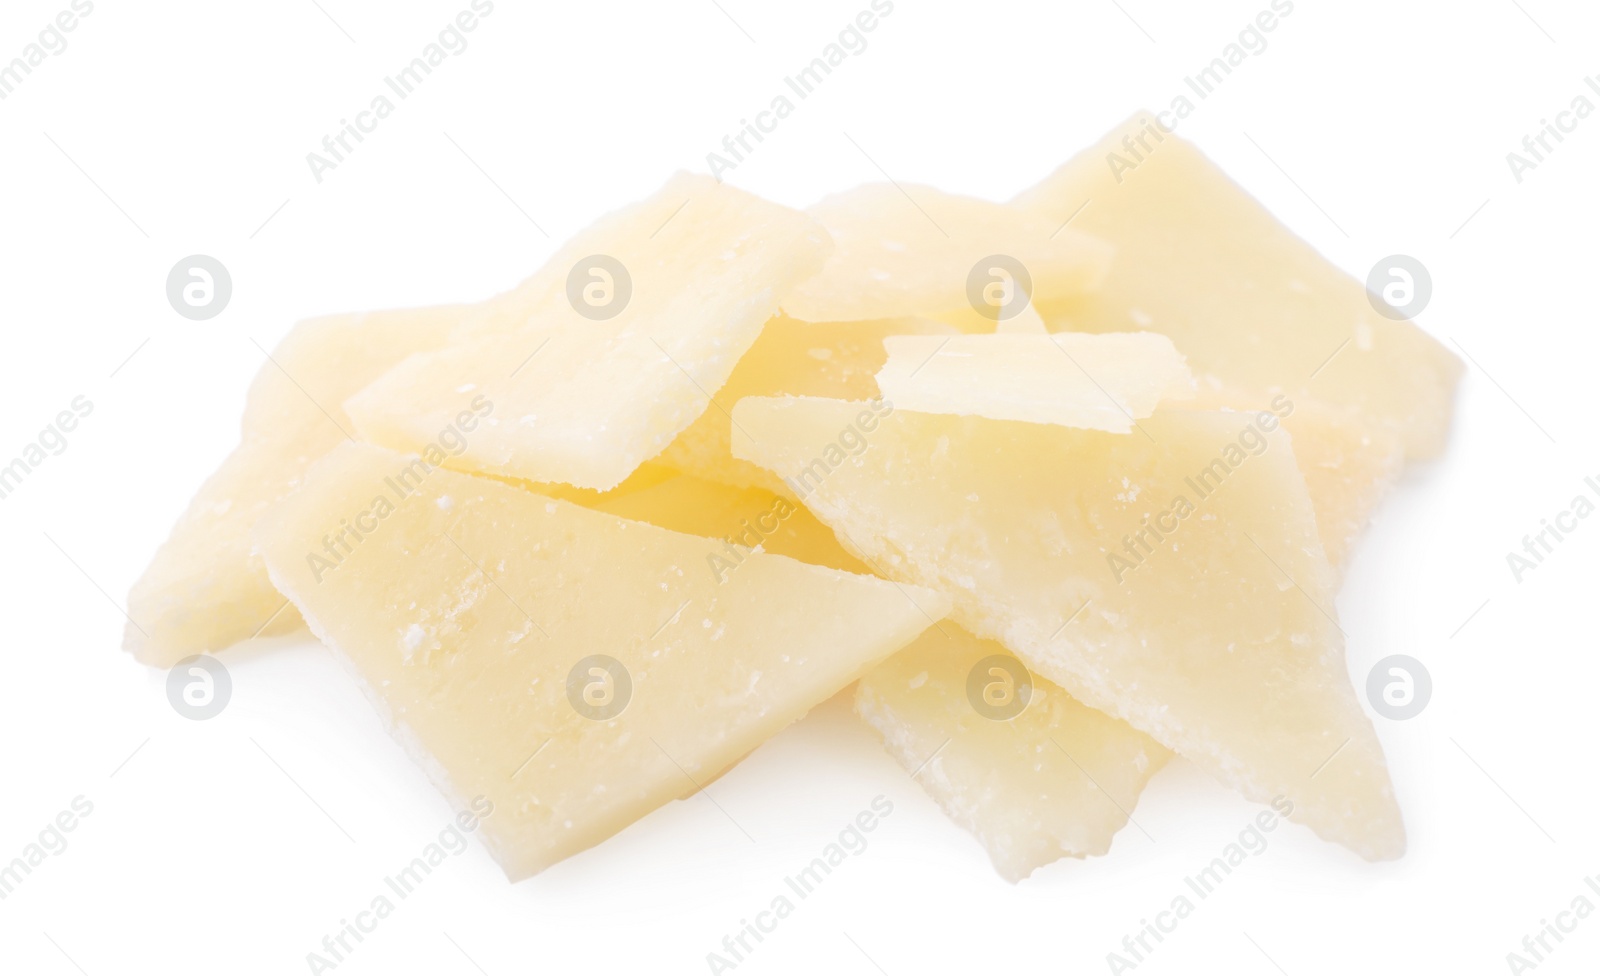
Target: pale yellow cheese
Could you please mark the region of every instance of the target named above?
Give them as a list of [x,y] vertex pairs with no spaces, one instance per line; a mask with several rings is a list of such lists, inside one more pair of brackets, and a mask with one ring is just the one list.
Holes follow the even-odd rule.
[[1182,408],[1255,410],[1266,409],[1275,399],[1281,405],[1283,427],[1291,435],[1295,456],[1313,505],[1324,550],[1335,570],[1341,570],[1377,507],[1399,477],[1405,461],[1404,445],[1394,431],[1363,422],[1355,413],[1312,400],[1294,403],[1281,394],[1270,396],[1203,388],[1192,400],[1170,404]]
[[[948,620],[864,676],[858,684],[855,708],[882,736],[889,751],[953,820],[979,838],[1000,875],[1015,883],[1057,858],[1096,856],[1108,852],[1113,836],[1126,825],[1145,783],[1170,759],[1170,752],[1130,726],[1079,703],[1042,676],[1031,676],[1031,686],[1017,680],[1015,669],[981,667],[995,657],[1010,655],[1000,644],[977,638]],[[973,673],[979,670],[977,696],[983,710],[974,704]],[[1006,719],[1013,701],[1025,708]]]
[[[419,465],[419,459],[364,445],[343,445],[315,467],[304,485],[260,521],[254,536],[275,584],[293,599],[316,635],[353,665],[402,741],[420,750],[418,758],[452,800],[486,796],[495,806],[483,826],[485,841],[511,879],[523,879],[614,834],[667,801],[693,792],[761,743],[917,636],[949,607],[942,595],[757,552],[720,582],[709,565],[722,543],[630,521],[485,479]],[[627,680],[590,659],[597,654],[619,661]]]
[[790,288],[817,270],[831,246],[822,228],[799,212],[779,207],[706,177],[679,176],[643,203],[606,219],[600,235],[625,272],[612,272],[597,295],[621,310],[600,320],[585,316],[562,288],[557,295],[549,265],[523,290],[495,301],[500,311],[524,301],[531,312],[514,330],[474,326],[475,339],[412,357],[347,402],[346,407],[364,439],[399,450],[418,450],[456,413],[463,395],[483,396],[497,407],[458,459],[458,466],[475,472],[603,490],[615,487],[710,407],[714,397]]
[[805,508],[789,498],[758,488],[740,488],[683,474],[647,488],[615,497],[604,496],[588,506],[625,518],[645,522],[682,533],[721,540],[725,543],[715,560],[715,572],[724,578],[735,571],[751,553],[757,551],[787,556],[803,562],[863,574],[871,571],[842,548],[831,530]]
[[[914,315],[936,317],[953,310],[976,307],[968,284],[982,259],[1000,255],[1016,260],[1031,279],[1034,299],[1057,301],[1094,288],[1105,274],[1111,249],[1057,221],[1005,205],[946,193],[926,186],[887,183],[866,185],[826,198],[807,211],[827,229],[837,245],[821,273],[800,285],[782,304],[789,316],[810,321],[846,321]],[[985,287],[1012,289],[1023,285],[1013,274],[993,274],[987,264],[977,274]]]
[[1004,334],[1046,334],[1049,330],[1047,325],[1034,306],[1030,303],[1020,312],[1013,316],[1000,320],[996,323],[994,332]]
[[344,440],[353,427],[341,408],[345,399],[414,351],[441,347],[469,307],[458,305],[315,318],[296,324],[263,364],[249,390],[241,442],[201,488],[129,595],[125,647],[144,663],[164,668],[191,654],[219,650],[256,635],[284,633],[300,625],[299,616],[271,584],[261,562],[251,551],[250,530],[263,512],[300,482],[310,465]]
[[953,326],[927,319],[909,318],[851,322],[806,322],[779,316],[766,324],[759,338],[742,359],[716,398],[716,405],[704,413],[659,456],[658,461],[689,474],[739,487],[760,487],[779,494],[789,494],[781,481],[763,468],[731,456],[732,427],[729,410],[744,396],[808,395],[860,400],[878,395],[875,375],[885,362],[884,337],[894,335],[952,336],[958,333]]
[[1050,220],[1065,221],[1112,244],[1117,251],[1109,275],[1097,291],[1059,298],[1040,295],[1041,312],[1059,328],[1091,332],[1154,331],[1169,335],[1199,377],[1213,376],[1228,386],[1259,391],[1283,391],[1298,403],[1314,398],[1355,411],[1368,425],[1397,431],[1411,457],[1432,457],[1443,449],[1450,421],[1454,388],[1462,368],[1459,359],[1410,321],[1394,321],[1375,312],[1364,285],[1320,256],[1183,138],[1162,131],[1149,113],[1141,112],[1012,202]]
[[881,394],[898,408],[922,412],[970,414],[996,419],[1058,424],[1114,432],[1130,432],[1136,420],[1149,416],[1163,399],[1189,392],[1193,384],[1183,360],[1168,338],[1154,333],[1123,333],[1100,335],[1065,333],[886,337],[884,343],[889,358],[876,377]]
[[[954,619],[980,637],[998,640],[1083,703],[1121,718],[1258,802],[1288,798],[1295,819],[1368,858],[1393,858],[1404,852],[1404,832],[1379,743],[1350,685],[1333,604],[1334,580],[1287,434],[1253,414],[1163,410],[1139,423],[1147,436],[886,409],[868,404],[810,398],[746,398],[735,409],[735,420],[752,436],[734,441],[735,453],[763,464],[798,487],[806,504],[858,557],[889,578],[950,593]],[[857,431],[865,447],[852,455],[839,449],[843,430]]]

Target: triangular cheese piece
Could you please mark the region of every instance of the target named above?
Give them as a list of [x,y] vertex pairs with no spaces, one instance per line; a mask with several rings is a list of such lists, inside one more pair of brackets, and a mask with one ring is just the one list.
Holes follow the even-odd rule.
[[1281,389],[1297,402],[1313,399],[1356,410],[1368,425],[1398,431],[1411,457],[1431,457],[1442,451],[1450,422],[1454,387],[1463,367],[1457,357],[1409,321],[1395,321],[1376,313],[1365,285],[1333,265],[1281,223],[1190,143],[1162,129],[1155,115],[1140,112],[1014,201],[1049,221],[1064,221],[1115,246],[1115,258],[1108,277],[1096,291],[1058,298],[1040,292],[1036,299],[1045,318],[1060,328],[1091,332],[1156,331],[1171,337],[1199,377],[1213,376],[1228,386],[1260,391]]
[[1127,824],[1144,785],[1168,760],[1172,753],[1128,725],[1083,705],[1043,677],[1028,675],[1025,667],[996,642],[981,640],[947,621],[861,678],[856,695],[856,711],[881,734],[890,753],[957,823],[978,837],[1001,876],[1014,883],[1063,856],[1082,858],[1107,853],[1113,836]]
[[454,463],[455,467],[492,475],[605,490],[620,483],[704,412],[792,285],[816,272],[831,245],[822,228],[797,211],[772,204],[706,177],[680,176],[635,208],[607,218],[605,238],[614,242],[610,253],[579,261],[576,290],[551,299],[547,285],[532,314],[513,331],[486,330],[479,339],[413,357],[346,403],[346,408],[366,440],[399,450],[419,450],[460,411],[463,396],[483,396],[497,408]]
[[800,487],[805,504],[855,553],[884,576],[950,593],[954,619],[980,637],[998,640],[1082,702],[1125,720],[1258,802],[1287,797],[1299,822],[1371,859],[1402,854],[1405,836],[1380,746],[1350,684],[1333,605],[1333,576],[1287,435],[1260,415],[1164,410],[1140,422],[1140,432],[1121,435],[1056,426],[878,409],[860,452],[846,456],[836,446],[871,404],[804,398],[748,399],[735,408],[737,455],[762,463]]
[[782,482],[765,469],[731,456],[731,413],[732,406],[745,396],[809,395],[846,399],[865,399],[879,395],[875,375],[885,362],[884,337],[894,335],[956,335],[956,328],[930,319],[909,318],[848,322],[807,322],[779,316],[766,323],[757,341],[743,357],[716,398],[716,404],[679,435],[657,460],[685,473],[739,487],[759,487],[781,494],[788,494]]
[[708,563],[722,544],[598,512],[366,445],[343,445],[313,469],[304,486],[262,519],[254,536],[275,584],[292,598],[317,636],[354,665],[402,741],[422,750],[417,757],[446,794],[460,803],[482,795],[495,807],[483,826],[486,842],[512,880],[525,878],[614,834],[667,801],[693,791],[918,635],[948,604],[940,594],[757,553],[720,583]]
[[301,322],[288,333],[261,368],[249,389],[240,444],[201,488],[129,595],[124,647],[147,665],[169,667],[187,655],[219,650],[258,634],[285,633],[299,625],[299,616],[270,583],[260,559],[251,552],[250,531],[261,514],[300,482],[310,465],[344,440],[353,427],[341,408],[344,400],[413,352],[442,346],[470,306],[459,305],[322,317]]
[[1123,333],[1102,335],[1062,334],[985,334],[948,337],[896,336],[884,339],[888,360],[876,378],[883,397],[901,409],[935,413],[969,414],[997,419],[1058,424],[1120,433],[1132,430],[1135,421],[1151,415],[1162,400],[1192,392],[1193,382],[1181,356],[1167,337],[1152,333]]
[[[818,202],[806,211],[830,231],[836,246],[822,272],[796,289],[783,303],[788,315],[808,321],[843,321],[912,316],[938,317],[957,309],[996,310],[988,324],[1026,304],[1030,293],[1036,301],[1059,301],[1095,288],[1104,275],[1111,255],[1109,247],[1059,222],[1010,206],[946,193],[926,186],[887,183],[864,185]],[[980,268],[983,259],[1000,257]]]
[[1285,413],[1281,426],[1290,434],[1297,463],[1306,483],[1326,555],[1336,571],[1341,571],[1378,505],[1397,480],[1405,463],[1405,448],[1396,432],[1366,423],[1353,412],[1310,400],[1292,403],[1283,395],[1253,395],[1232,391],[1202,389],[1193,399],[1169,404],[1186,409],[1264,410],[1276,402]]

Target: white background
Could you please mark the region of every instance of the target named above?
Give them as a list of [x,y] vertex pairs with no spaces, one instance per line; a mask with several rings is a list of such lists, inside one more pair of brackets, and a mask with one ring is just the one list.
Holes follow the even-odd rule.
[[[0,859],[9,860],[79,794],[95,805],[66,848],[0,904],[0,971],[31,974],[292,973],[452,816],[324,649],[307,640],[281,640],[231,653],[234,702],[212,722],[187,722],[167,705],[161,679],[119,651],[124,595],[193,491],[234,444],[246,384],[292,321],[319,312],[477,299],[520,280],[563,238],[711,152],[866,5],[865,0],[645,0],[556,4],[501,1],[455,56],[319,186],[304,159],[466,5],[466,0],[294,0],[253,4],[97,2],[69,41],[0,105],[0,457],[9,460],[80,393],[96,406],[69,444],[0,504],[6,659],[0,692]],[[1594,407],[1598,114],[1518,185],[1504,156],[1581,92],[1600,67],[1600,12],[1558,0],[1298,0],[1269,43],[1199,107],[1182,129],[1299,233],[1359,278],[1384,254],[1411,253],[1431,268],[1436,292],[1421,325],[1471,356],[1448,455],[1407,477],[1360,546],[1339,601],[1353,677],[1394,652],[1424,660],[1436,683],[1431,706],[1410,722],[1377,720],[1412,839],[1404,861],[1372,866],[1296,827],[1281,830],[1138,969],[1138,973],[1501,973],[1522,937],[1569,904],[1600,865],[1595,835],[1596,518],[1518,585],[1504,557],[1600,474]],[[1246,825],[1255,809],[1180,761],[1156,778],[1108,856],[1053,864],[1017,887],[998,880],[977,843],[948,820],[837,702],[767,744],[711,788],[714,796],[669,805],[605,844],[513,888],[477,844],[437,872],[338,968],[339,974],[706,973],[709,953],[879,793],[896,805],[863,851],[803,902],[738,973],[1108,972],[1105,956]],[[1267,2],[899,2],[854,56],[729,179],[790,206],[887,174],[985,198],[1009,199],[1141,105],[1163,107]],[[163,282],[177,260],[213,254],[232,270],[235,296],[221,318],[193,324],[167,306]],[[8,0],[0,14],[0,61],[16,56],[67,0]],[[1538,973],[1592,973],[1600,957],[1600,914],[1583,921]]]

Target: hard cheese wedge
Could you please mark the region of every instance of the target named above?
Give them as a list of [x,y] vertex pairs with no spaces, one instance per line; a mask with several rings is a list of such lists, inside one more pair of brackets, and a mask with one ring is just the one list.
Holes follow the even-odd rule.
[[[1011,262],[1018,263],[1031,279],[1034,299],[1057,301],[1093,289],[1105,275],[1111,252],[1104,244],[1050,219],[1005,205],[949,194],[923,185],[867,184],[820,201],[807,212],[827,228],[836,246],[821,274],[800,285],[784,302],[785,312],[796,318],[817,322],[874,319],[911,315],[934,316],[954,310],[1010,303],[1019,287],[1028,292]],[[979,280],[975,302],[971,284],[976,270]],[[985,258],[1007,258],[978,267]]]
[[980,689],[976,706],[968,686],[976,669],[984,686],[1001,688],[994,698],[1019,694],[1024,687],[1010,670],[999,674],[981,666],[1009,653],[1000,644],[979,639],[948,621],[867,674],[858,684],[855,704],[860,715],[881,734],[889,751],[957,823],[978,836],[1000,875],[1013,883],[1062,856],[1082,857],[1106,854],[1114,834],[1125,826],[1146,782],[1170,757],[1170,752],[1123,722],[1082,705],[1046,679],[1033,676],[1025,707],[1012,718]]
[[850,322],[806,322],[781,316],[769,321],[716,398],[718,405],[704,413],[665,450],[658,460],[686,473],[740,487],[760,487],[784,495],[789,490],[767,470],[731,456],[732,427],[729,410],[745,396],[808,395],[860,400],[878,395],[875,375],[885,362],[884,337],[895,335],[951,336],[958,333],[954,327],[928,319],[908,318]]
[[[610,836],[667,801],[694,790],[916,636],[948,605],[941,595],[910,588],[920,609],[890,582],[755,553],[720,583],[708,564],[721,545],[443,469],[414,474],[417,459],[362,444],[343,445],[313,470],[306,484],[261,521],[254,536],[274,582],[293,599],[316,635],[355,665],[402,741],[424,750],[418,758],[452,799],[486,796],[496,809],[484,825],[486,841],[512,880],[527,877]],[[323,539],[346,525],[361,533],[342,536],[331,559]]]
[[897,336],[884,339],[888,360],[876,379],[883,396],[899,408],[924,412],[972,414],[998,419],[1058,424],[1114,432],[1130,432],[1135,420],[1149,416],[1164,398],[1191,393],[1193,382],[1181,356],[1166,337],[1153,333],[1085,334],[1065,333],[1056,335],[1026,334],[961,335],[953,337]]
[[251,551],[250,532],[257,518],[300,482],[310,465],[346,439],[351,423],[340,407],[345,399],[414,351],[442,346],[468,306],[439,307],[322,317],[297,324],[263,364],[248,393],[241,443],[202,487],[129,595],[125,647],[146,664],[167,668],[189,654],[219,650],[259,634],[283,633],[299,625],[299,616],[268,580],[263,564]]
[[581,267],[577,295],[552,296],[548,270],[518,295],[533,311],[514,331],[483,327],[480,337],[437,352],[414,356],[350,400],[346,407],[363,437],[394,449],[417,450],[456,412],[465,393],[481,395],[497,405],[496,413],[472,439],[456,466],[482,473],[603,490],[613,487],[668,444],[706,409],[792,285],[816,272],[831,246],[823,229],[801,213],[774,205],[705,177],[679,176],[648,200],[606,220],[602,238],[612,243],[601,265]]
[[1158,331],[1171,337],[1199,376],[1212,375],[1231,387],[1288,393],[1297,403],[1310,398],[1357,410],[1368,425],[1396,430],[1411,457],[1431,457],[1444,448],[1461,361],[1412,323],[1381,317],[1372,307],[1365,286],[1325,260],[1187,142],[1160,129],[1151,114],[1137,115],[1012,202],[1106,240],[1117,250],[1109,276],[1097,290],[1059,299],[1040,295],[1041,312],[1060,327],[1089,332]]
[[1381,749],[1350,685],[1333,608],[1333,577],[1287,436],[1249,414],[1163,411],[1139,423],[1144,432],[1124,435],[971,417],[880,411],[862,453],[831,461],[841,431],[857,424],[865,404],[810,398],[745,399],[734,417],[753,436],[734,450],[805,487],[804,502],[856,555],[888,577],[950,593],[954,619],[979,636],[999,641],[1084,703],[1127,721],[1258,802],[1287,797],[1296,819],[1369,859],[1398,857],[1404,850],[1404,834]]

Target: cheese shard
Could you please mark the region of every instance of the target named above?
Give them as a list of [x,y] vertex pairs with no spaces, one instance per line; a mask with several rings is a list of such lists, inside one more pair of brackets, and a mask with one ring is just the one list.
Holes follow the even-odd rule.
[[[635,522],[442,468],[409,478],[418,458],[349,443],[315,466],[304,485],[260,521],[254,536],[275,584],[292,598],[317,636],[354,666],[401,741],[423,751],[416,757],[453,801],[484,795],[495,807],[484,823],[485,841],[511,879],[520,880],[604,840],[667,801],[693,791],[918,635],[931,621],[896,584],[757,553],[720,583],[707,566],[720,543]],[[336,563],[326,557],[322,537],[346,524],[360,529]],[[936,619],[949,604],[940,594],[905,587]]]
[[142,663],[167,668],[188,655],[220,650],[254,636],[286,633],[300,625],[299,616],[272,585],[259,558],[251,552],[250,532],[256,520],[274,503],[299,484],[310,465],[346,439],[351,423],[340,407],[345,399],[414,351],[442,346],[470,306],[445,306],[320,317],[298,323],[278,345],[253,381],[247,398],[241,442],[201,488],[130,593],[124,645]]
[[[765,201],[706,177],[679,176],[653,197],[605,221],[608,267],[575,266],[586,275],[579,298],[551,295],[550,271],[541,272],[529,290],[495,300],[501,310],[522,301],[531,312],[513,329],[474,325],[475,339],[412,357],[348,401],[346,408],[365,439],[398,450],[419,450],[458,410],[463,394],[481,395],[496,405],[495,415],[474,435],[455,465],[473,472],[602,490],[618,485],[643,462],[658,454],[706,409],[791,287],[818,270],[830,246],[826,232],[803,214]],[[592,318],[596,306],[621,310]]]
[[1341,411],[1309,400],[1283,422],[1293,441],[1296,458],[1314,507],[1320,536],[1330,562],[1336,570],[1343,567],[1382,499],[1399,479],[1405,460],[1405,445],[1393,430],[1371,427]]
[[1295,403],[1281,395],[1271,396],[1204,388],[1191,400],[1170,405],[1190,409],[1265,410],[1275,402],[1284,413],[1281,426],[1291,435],[1295,456],[1314,509],[1324,550],[1334,570],[1341,570],[1377,507],[1401,475],[1405,459],[1404,446],[1395,432],[1369,425],[1352,412],[1312,400]]
[[[999,874],[1014,883],[1063,856],[1099,856],[1109,851],[1113,835],[1125,826],[1146,783],[1169,759],[1172,753],[1129,725],[1082,705],[1046,679],[1033,675],[1025,709],[1007,720],[979,712],[969,693],[969,677],[991,658],[1010,655],[1000,644],[979,639],[946,621],[861,678],[856,691],[856,711],[883,737],[887,749],[957,824],[973,833],[984,846]],[[981,679],[1002,688],[1001,694],[1018,694],[1021,687],[1009,673],[990,676]]]
[[963,335],[954,337],[896,336],[883,340],[889,357],[876,379],[883,396],[900,409],[934,413],[971,414],[995,419],[1058,424],[1114,432],[1129,432],[1137,420],[1151,415],[1160,401],[1193,388],[1184,360],[1167,337],[1152,333],[1124,333],[1097,335],[1064,333]]
[[804,503],[862,560],[889,578],[950,593],[954,620],[978,636],[999,641],[1083,703],[1124,720],[1258,802],[1288,798],[1296,821],[1370,859],[1397,858],[1404,850],[1404,831],[1379,743],[1350,683],[1333,606],[1334,582],[1288,436],[1256,417],[1227,412],[1159,411],[1129,435],[973,417],[880,411],[860,453],[842,459],[829,449],[863,412],[863,404],[810,398],[745,399],[734,417],[753,436],[734,450],[802,486]]
[[659,456],[658,461],[691,475],[740,487],[758,487],[783,495],[790,494],[782,482],[765,469],[731,455],[732,406],[745,396],[805,395],[864,400],[879,395],[875,376],[886,360],[883,338],[893,335],[951,336],[958,333],[955,327],[929,319],[907,318],[849,322],[807,322],[779,316],[769,322],[716,397],[716,406],[706,411]]
[[[1334,266],[1275,218],[1187,141],[1161,130],[1150,113],[1136,115],[1012,202],[1054,221],[1072,217],[1072,225],[1114,245],[1117,257],[1100,289],[1060,299],[1040,297],[1041,312],[1059,328],[1090,332],[1155,331],[1171,337],[1199,377],[1213,376],[1228,386],[1261,391],[1280,389],[1298,402],[1314,399],[1357,411],[1366,423],[1398,432],[1411,458],[1427,458],[1442,452],[1450,423],[1454,388],[1463,367],[1458,358],[1411,322],[1390,320],[1374,311],[1365,285]],[[1149,149],[1135,163],[1126,147],[1141,142]]]
[[[987,305],[1010,304],[1018,286],[1038,300],[1058,301],[1095,288],[1106,272],[1111,252],[1104,244],[1057,221],[1011,206],[946,193],[926,186],[887,183],[866,185],[826,198],[808,209],[809,214],[827,228],[836,245],[821,273],[800,285],[782,304],[791,317],[817,322],[877,319],[901,316],[937,316],[955,309],[974,308],[973,289]],[[1031,293],[1010,263],[1017,262],[1032,281]],[[979,269],[981,260],[997,256],[1007,259]]]
[[832,531],[802,506],[791,499],[760,488],[740,488],[683,474],[649,487],[617,497],[606,496],[587,507],[687,534],[720,540],[725,543],[714,561],[716,574],[722,579],[736,571],[752,553],[759,551],[786,556],[802,562],[865,575],[871,571],[841,547]]

